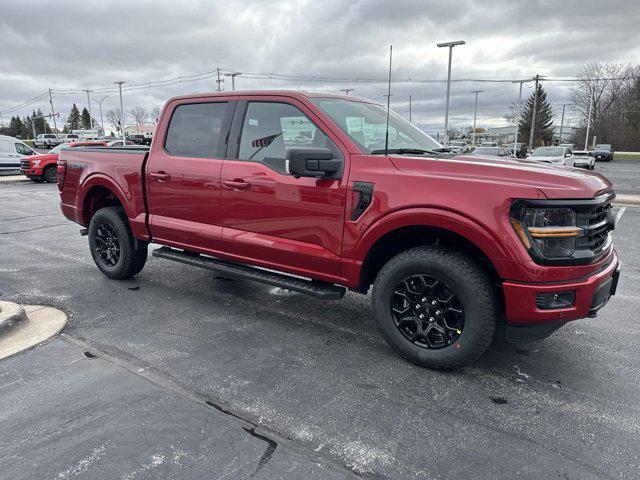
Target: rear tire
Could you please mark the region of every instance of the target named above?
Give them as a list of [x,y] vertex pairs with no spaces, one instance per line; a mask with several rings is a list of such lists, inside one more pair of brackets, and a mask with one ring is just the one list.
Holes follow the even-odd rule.
[[[384,338],[397,353],[414,364],[435,369],[454,369],[468,364],[476,360],[483,354],[494,338],[499,311],[497,298],[491,281],[485,271],[467,255],[438,246],[425,246],[410,249],[395,256],[381,269],[374,283],[373,296],[374,318]],[[420,285],[426,286],[420,291]]]
[[110,278],[117,279],[129,278],[139,273],[146,263],[148,247],[148,243],[134,239],[126,214],[122,207],[106,207],[97,211],[91,220],[89,227],[89,245],[92,256],[99,270]]

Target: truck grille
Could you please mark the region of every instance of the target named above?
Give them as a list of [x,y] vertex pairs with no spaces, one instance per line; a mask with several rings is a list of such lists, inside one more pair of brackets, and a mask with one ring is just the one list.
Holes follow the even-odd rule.
[[22,169],[26,169],[26,170],[30,169],[30,160],[26,159],[22,159],[20,163],[21,170]]
[[607,243],[609,232],[613,230],[614,226],[612,219],[610,218],[612,214],[611,210],[613,206],[610,200],[609,200],[604,203],[597,206],[589,213],[587,231],[587,247],[595,253],[599,252]]

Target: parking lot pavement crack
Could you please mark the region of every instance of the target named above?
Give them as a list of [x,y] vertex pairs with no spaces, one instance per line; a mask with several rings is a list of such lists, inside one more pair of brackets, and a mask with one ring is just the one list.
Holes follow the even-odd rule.
[[0,232],[0,235],[4,235],[29,232],[42,229],[49,228],[66,225],[68,225],[72,222],[65,222],[63,223],[54,224],[50,225],[46,225],[20,230],[4,231]]
[[254,428],[249,429],[244,427],[243,430],[252,436],[261,440],[267,443],[267,447],[265,451],[259,461],[259,463],[253,475],[254,476],[262,467],[268,463],[276,449],[278,445],[276,441],[264,435],[257,433]]

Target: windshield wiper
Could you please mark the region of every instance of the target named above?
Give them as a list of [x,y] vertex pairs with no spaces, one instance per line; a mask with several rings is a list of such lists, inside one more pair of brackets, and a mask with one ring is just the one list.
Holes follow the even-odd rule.
[[383,154],[387,153],[404,155],[405,154],[416,154],[420,155],[425,154],[432,154],[438,155],[442,153],[447,153],[450,151],[444,148],[440,149],[428,150],[416,148],[395,148],[391,149],[380,149],[372,150],[370,154]]

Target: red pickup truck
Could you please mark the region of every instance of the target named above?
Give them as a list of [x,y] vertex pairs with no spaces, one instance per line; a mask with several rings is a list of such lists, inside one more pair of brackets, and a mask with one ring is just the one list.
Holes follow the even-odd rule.
[[60,144],[46,153],[26,157],[21,160],[21,173],[26,176],[31,180],[38,183],[44,181],[50,183],[57,183],[57,163],[61,149],[65,147],[73,148],[77,147],[94,146],[106,146],[107,142],[97,141],[79,141]]
[[392,111],[386,128],[387,109],[374,102],[347,96],[279,91],[251,91],[182,96],[167,101],[151,147],[63,149],[57,167],[63,215],[83,226],[96,266],[109,278],[122,279],[138,274],[146,263],[148,243],[162,244],[152,255],[278,286],[329,300],[341,298],[347,289],[366,294],[372,285],[373,314],[383,337],[401,355],[413,363],[434,368],[454,368],[479,358],[498,333],[517,343],[546,337],[566,322],[594,315],[615,292],[620,264],[610,236],[615,224],[612,184],[604,177],[584,170],[536,165],[516,160],[447,155],[439,143]]

